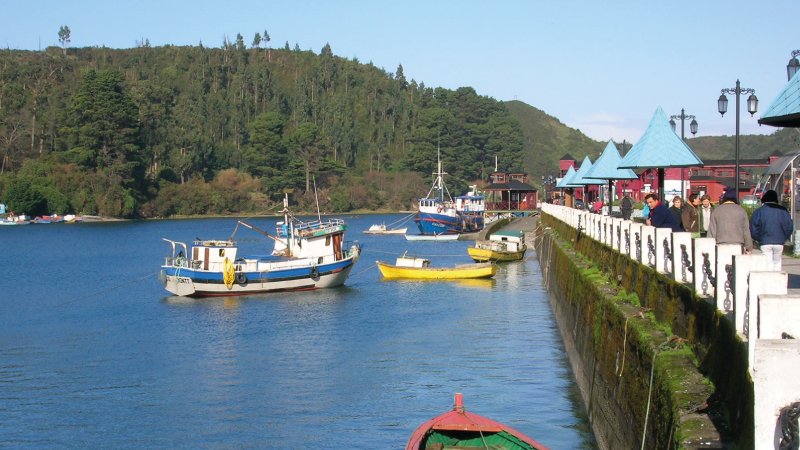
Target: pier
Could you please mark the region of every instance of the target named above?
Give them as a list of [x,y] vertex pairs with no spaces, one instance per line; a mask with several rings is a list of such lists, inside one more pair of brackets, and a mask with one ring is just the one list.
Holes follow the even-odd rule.
[[757,253],[746,255],[736,246],[716,244],[713,238],[692,238],[690,233],[677,232],[556,205],[544,204],[534,240],[544,277],[553,298],[551,303],[600,448],[748,448],[763,449],[796,448],[798,437],[797,417],[800,412],[800,341],[800,260],[785,256],[781,272],[768,271],[767,257]]

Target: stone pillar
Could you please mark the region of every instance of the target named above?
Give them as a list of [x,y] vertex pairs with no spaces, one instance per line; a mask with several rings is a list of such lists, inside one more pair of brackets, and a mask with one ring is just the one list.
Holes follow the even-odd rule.
[[[755,341],[761,337],[759,321],[764,324],[765,338],[776,338],[768,332],[772,327],[771,319],[776,313],[780,316],[782,308],[772,307],[775,298],[782,300],[788,291],[788,274],[784,272],[766,271],[752,271],[749,275],[745,319],[745,327],[743,332],[748,340],[748,363],[752,378],[753,363],[755,356]],[[800,302],[795,303],[800,307]],[[763,299],[769,296],[769,300]]]
[[[757,339],[755,346],[754,375],[753,379],[754,391],[754,438],[756,450],[773,450],[778,448],[777,442],[781,434],[781,425],[779,419],[781,409],[785,408],[800,400],[799,396],[800,390],[800,359],[800,340],[796,339],[777,340],[773,339]],[[795,323],[800,322],[800,318],[796,318]]]
[[674,232],[672,235],[672,249],[673,253],[672,268],[673,279],[681,283],[686,283],[693,284],[692,261],[692,232]]
[[718,244],[716,248],[717,250],[715,274],[716,279],[715,288],[716,308],[727,314],[734,312],[733,271],[733,255],[741,255],[741,245],[737,244]]
[[[745,317],[748,310],[747,296],[749,283],[749,276],[751,272],[758,271],[767,271],[772,267],[770,258],[762,254],[754,254],[746,255],[738,254],[733,256],[734,266],[734,286],[733,307],[735,314],[734,324],[738,332],[744,335],[747,324]],[[787,286],[786,281],[783,286]]]
[[655,267],[657,272],[664,273],[671,271],[672,267],[672,262],[671,258],[674,258],[672,247],[672,229],[668,228],[657,228],[655,231],[655,236],[654,240],[655,244],[655,251],[656,255],[655,260]]
[[656,250],[655,229],[653,226],[645,225],[642,226],[641,249],[641,257],[640,262],[649,267],[656,267]]
[[[716,282],[712,282],[711,278],[716,277],[716,241],[712,238],[693,238],[692,260],[694,283],[695,292],[702,297],[715,297]],[[705,264],[708,260],[708,265]]]
[[642,229],[644,225],[638,222],[631,222],[629,232],[630,230],[629,254],[630,258],[636,261],[641,262],[641,245],[640,243],[642,235]]

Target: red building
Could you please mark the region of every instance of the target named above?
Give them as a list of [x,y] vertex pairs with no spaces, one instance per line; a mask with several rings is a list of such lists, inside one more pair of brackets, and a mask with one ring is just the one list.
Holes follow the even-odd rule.
[[[680,195],[685,198],[690,194],[708,195],[714,203],[718,202],[726,187],[735,185],[735,159],[726,160],[705,160],[703,167],[669,168],[664,169],[664,186],[669,200],[671,195]],[[641,202],[647,193],[655,192],[659,184],[657,168],[643,170],[638,174],[640,178],[633,180],[617,180],[616,185],[616,194],[619,199],[627,192],[635,201]],[[767,167],[781,156],[774,155],[766,158],[744,159],[739,159],[740,173],[740,185],[739,196],[740,200],[746,195],[752,195],[756,184]],[[586,201],[595,200],[598,186],[589,186],[586,193],[584,188],[574,188],[574,198]],[[571,166],[578,169],[575,159],[566,154],[559,162],[559,177],[563,177]]]
[[528,183],[528,175],[524,173],[514,173],[497,171],[491,174],[491,183],[483,189],[486,197],[486,211],[532,211],[538,209],[538,191]]

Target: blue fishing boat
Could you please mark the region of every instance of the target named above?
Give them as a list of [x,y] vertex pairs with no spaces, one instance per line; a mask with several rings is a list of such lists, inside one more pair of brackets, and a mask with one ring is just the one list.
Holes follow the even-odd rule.
[[175,295],[200,297],[236,295],[280,291],[310,290],[340,286],[344,284],[360,253],[360,247],[357,242],[349,246],[344,240],[346,225],[342,219],[303,221],[289,214],[288,200],[284,199],[284,220],[277,223],[275,236],[243,221],[237,221],[237,228],[241,225],[265,235],[274,241],[274,248],[271,255],[239,256],[237,244],[232,239],[220,240],[195,240],[190,251],[185,243],[166,239],[171,246],[171,252],[161,267],[160,278],[166,290]]
[[438,235],[468,233],[480,231],[484,228],[484,221],[485,199],[483,195],[479,195],[475,187],[466,195],[452,198],[444,182],[444,176],[448,173],[442,172],[442,161],[438,157],[436,178],[426,197],[418,200],[418,211],[414,220],[422,235]]

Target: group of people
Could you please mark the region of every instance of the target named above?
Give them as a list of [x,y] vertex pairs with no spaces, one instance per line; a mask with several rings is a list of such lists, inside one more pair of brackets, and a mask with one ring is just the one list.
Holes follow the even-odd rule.
[[[748,218],[747,212],[739,205],[736,190],[726,189],[717,207],[713,207],[708,195],[699,196],[691,193],[685,206],[680,196],[674,196],[671,208],[663,203],[652,193],[646,195],[643,216],[648,224],[660,228],[670,228],[674,231],[685,231],[694,233],[694,237],[706,236],[715,238],[716,242],[722,244],[740,244],[745,254],[751,254],[754,245],[754,241],[758,243],[762,253],[770,257],[774,270],[781,270],[781,260],[785,242],[790,239],[794,230],[794,225],[788,210],[780,204],[777,192],[773,190],[766,191],[761,198],[762,205]],[[622,217],[630,218],[630,209],[633,203],[627,195],[621,202]]]

